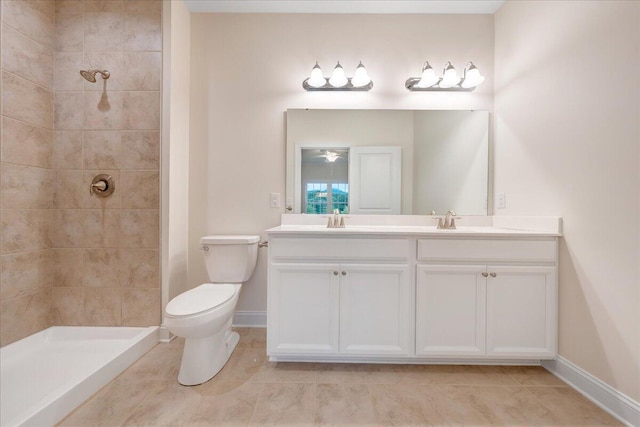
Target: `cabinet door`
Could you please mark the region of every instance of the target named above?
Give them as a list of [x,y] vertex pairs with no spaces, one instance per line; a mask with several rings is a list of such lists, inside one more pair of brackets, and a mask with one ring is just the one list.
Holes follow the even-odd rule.
[[365,265],[343,264],[340,269],[340,347],[341,353],[388,355],[408,355],[409,349],[411,289],[409,270],[408,265]]
[[268,344],[269,354],[338,353],[339,293],[339,266],[335,264],[320,264],[292,263],[290,264],[271,264],[269,283],[268,329]]
[[431,356],[476,356],[485,354],[485,304],[486,280],[482,275],[485,271],[485,265],[457,266],[421,265],[417,267],[416,314],[416,354]]
[[530,357],[536,359],[556,357],[556,304],[557,298],[555,268],[549,267],[502,267],[487,266],[490,275],[487,281],[487,355],[492,356]]

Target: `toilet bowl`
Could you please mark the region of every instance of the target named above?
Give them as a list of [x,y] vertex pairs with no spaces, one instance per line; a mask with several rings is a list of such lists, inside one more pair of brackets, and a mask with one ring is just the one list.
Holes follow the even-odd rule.
[[178,382],[183,385],[195,385],[204,383],[215,376],[225,365],[239,341],[239,335],[231,330],[233,314],[242,286],[241,282],[248,280],[255,269],[259,236],[205,236],[201,240],[209,277],[215,283],[205,283],[181,294],[170,301],[166,306],[164,325],[175,335],[186,339],[178,378]]

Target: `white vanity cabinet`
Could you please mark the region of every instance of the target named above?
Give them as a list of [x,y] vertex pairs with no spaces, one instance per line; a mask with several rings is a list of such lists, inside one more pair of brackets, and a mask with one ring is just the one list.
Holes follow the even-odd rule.
[[418,239],[418,254],[416,300],[416,354],[424,356],[455,357],[463,358],[480,356],[492,359],[543,359],[554,358],[556,353],[556,302],[557,298],[556,271],[557,243],[555,238],[539,239],[487,239],[452,238],[448,239]]
[[283,227],[269,233],[269,266],[267,352],[272,360],[420,363],[472,360],[477,363],[498,361],[525,362],[554,358],[556,354],[557,326],[557,235],[513,232],[498,229],[476,231],[423,232],[421,228],[390,227],[389,231],[380,232],[376,227],[327,231],[321,227],[301,227],[299,234]]
[[408,356],[410,352],[413,295],[412,278],[408,263],[412,245],[409,239],[300,238],[272,237],[270,241],[268,303],[268,351],[269,355],[367,355]]

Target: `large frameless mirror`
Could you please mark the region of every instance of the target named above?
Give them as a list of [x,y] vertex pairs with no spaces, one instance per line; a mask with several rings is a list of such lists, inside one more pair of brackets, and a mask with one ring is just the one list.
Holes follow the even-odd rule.
[[405,214],[422,215],[434,212],[441,214],[451,209],[460,215],[487,215],[489,124],[488,111],[418,110],[311,110],[289,109],[287,113],[287,131],[286,194],[287,208],[293,213],[326,214],[338,209],[340,213],[363,214]]

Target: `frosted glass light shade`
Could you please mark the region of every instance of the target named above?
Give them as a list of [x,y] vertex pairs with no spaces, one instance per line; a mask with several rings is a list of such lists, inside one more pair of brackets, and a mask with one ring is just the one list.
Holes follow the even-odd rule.
[[443,77],[439,85],[442,88],[450,88],[459,84],[461,79],[458,77],[457,72],[449,61],[445,67],[445,68]]
[[334,87],[338,88],[347,85],[348,81],[344,70],[338,61],[329,80],[329,84]]
[[439,79],[435,74],[434,70],[427,61],[424,67],[422,73],[420,80],[413,86],[420,88],[427,88],[433,86],[438,83]]
[[465,72],[465,76],[463,81],[460,87],[467,88],[472,88],[477,86],[481,84],[485,79],[485,77],[481,75],[477,68],[472,62],[470,66]]
[[351,81],[354,87],[362,87],[367,85],[371,82],[371,78],[369,76],[367,71],[362,62],[360,62]]
[[322,71],[317,62],[316,63],[312,70],[310,77],[307,81],[307,84],[312,87],[316,88],[324,86],[326,84],[326,80],[323,75]]

